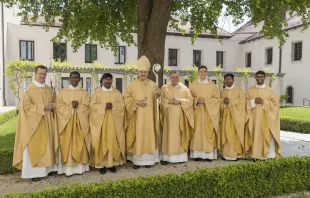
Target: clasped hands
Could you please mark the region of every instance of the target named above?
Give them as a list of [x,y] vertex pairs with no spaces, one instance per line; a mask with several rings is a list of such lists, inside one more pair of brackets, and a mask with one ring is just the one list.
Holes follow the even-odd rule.
[[258,97],[256,98],[255,99],[255,103],[258,104],[263,104],[263,99],[259,97]]
[[175,98],[171,98],[173,99],[169,99],[168,104],[171,104],[176,105],[181,104],[181,101]]
[[55,105],[55,103],[52,103],[44,105],[44,111],[52,111],[54,109]]

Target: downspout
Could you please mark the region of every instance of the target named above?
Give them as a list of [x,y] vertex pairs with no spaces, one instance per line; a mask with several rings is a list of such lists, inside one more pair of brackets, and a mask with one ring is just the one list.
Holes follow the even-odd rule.
[[282,46],[279,50],[279,73],[283,72],[282,71]]
[[2,39],[2,66],[3,64],[2,70],[3,74],[2,79],[3,80],[2,85],[2,90],[3,102],[3,106],[6,106],[5,89],[5,60],[4,43],[5,39],[4,38],[4,5],[5,4],[1,3],[1,25],[2,31],[1,35]]

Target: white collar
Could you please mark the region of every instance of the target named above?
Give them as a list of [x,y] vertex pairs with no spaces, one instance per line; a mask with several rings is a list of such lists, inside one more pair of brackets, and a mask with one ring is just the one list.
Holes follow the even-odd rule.
[[68,87],[70,88],[68,89],[75,90],[79,90],[80,89],[79,84],[77,87],[73,87],[70,83]]
[[266,88],[266,85],[264,84],[262,85],[256,85],[256,88]]
[[206,80],[199,80],[201,79],[198,80],[200,84],[207,84],[208,82],[208,78],[204,79]]
[[102,85],[102,90],[105,91],[112,91],[112,86],[108,89],[103,86]]
[[231,87],[225,86],[225,89],[232,89],[236,86],[235,85],[234,83]]
[[38,81],[34,80],[33,83],[38,87],[45,87],[46,86],[45,83],[39,83]]

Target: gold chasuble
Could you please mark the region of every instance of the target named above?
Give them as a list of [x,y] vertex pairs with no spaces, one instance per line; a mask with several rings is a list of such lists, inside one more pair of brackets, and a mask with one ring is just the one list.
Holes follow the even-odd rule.
[[[251,156],[254,160],[255,159],[278,158],[280,154],[280,128],[279,105],[279,100],[277,96],[271,88],[264,84],[260,86],[258,85],[249,88],[246,94],[246,119],[247,119],[245,131],[245,152]],[[263,104],[255,104],[255,98],[259,98],[263,99]]]
[[[126,125],[126,150],[128,154],[127,156],[128,160],[132,161],[134,165],[140,166],[153,165],[159,161],[158,157],[156,153],[157,149],[158,132],[157,106],[157,102],[156,91],[157,85],[152,81],[147,79],[143,82],[136,78],[129,86],[124,96],[124,98],[126,109],[127,122]],[[138,100],[146,100],[147,105],[144,107],[137,106],[136,104]]]
[[[220,107],[220,95],[218,90],[216,86],[213,82],[206,80],[202,81],[198,80],[190,84],[189,88],[194,99],[194,112],[195,128],[193,136],[190,145],[190,158],[213,159],[217,159],[217,147],[221,145],[219,143],[220,139],[219,135]],[[198,100],[201,96],[204,100],[206,104],[199,104]]]
[[50,172],[57,171],[57,161],[56,150],[58,146],[57,135],[54,129],[54,124],[55,124],[52,112],[44,110],[44,106],[48,104],[54,103],[55,96],[51,89],[44,84],[41,84],[35,81],[35,83],[31,83],[26,90],[24,94],[21,102],[16,132],[15,141],[13,161],[13,166],[19,169],[22,169],[22,178],[28,178],[45,177]]
[[[244,143],[244,137],[245,115],[245,97],[243,89],[239,88],[233,84],[231,87],[227,87],[221,91],[221,133],[220,138],[221,136],[221,146],[223,157],[227,160],[235,160],[243,155]],[[223,103],[225,97],[229,98],[229,105]]]
[[[60,160],[58,172],[60,174],[66,173],[64,174],[68,175],[77,174],[81,174],[86,171],[90,171],[88,166],[91,144],[91,137],[89,129],[89,114],[90,110],[89,107],[90,99],[87,92],[83,88],[75,87],[69,85],[63,89],[57,94],[56,101],[56,113],[57,129],[59,134]],[[72,101],[78,101],[77,109],[72,107]],[[70,167],[74,167],[74,169],[70,170],[69,166]]]
[[[194,126],[193,105],[193,99],[190,92],[188,88],[181,83],[176,86],[171,86],[173,84],[169,83],[161,88],[161,124],[163,128],[162,137],[161,135],[162,143],[162,160],[165,161],[174,163],[181,162],[185,162],[189,160],[187,154],[189,147],[189,143],[193,130]],[[168,103],[170,99],[176,99],[181,101],[181,103],[176,105]]]
[[[90,126],[92,137],[92,164],[97,168],[107,167],[111,167],[127,163],[126,162],[125,151],[125,142],[124,123],[124,119],[125,107],[122,94],[116,89],[112,87],[109,90],[103,87],[97,89],[95,93],[91,99],[91,105]],[[112,109],[106,109],[106,103],[112,103]]]

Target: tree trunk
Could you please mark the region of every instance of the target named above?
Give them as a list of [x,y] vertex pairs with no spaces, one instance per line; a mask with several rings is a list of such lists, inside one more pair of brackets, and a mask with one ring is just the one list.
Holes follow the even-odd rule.
[[149,78],[154,81],[156,81],[155,75],[153,74],[152,69],[153,65],[157,63],[161,65],[161,69],[158,75],[158,84],[160,88],[163,84],[163,73],[165,53],[165,41],[167,28],[170,17],[173,4],[173,0],[137,0],[138,16],[138,53],[138,58],[144,55],[147,56],[151,64],[151,68],[149,72]]

